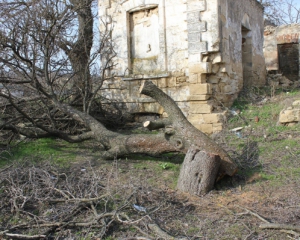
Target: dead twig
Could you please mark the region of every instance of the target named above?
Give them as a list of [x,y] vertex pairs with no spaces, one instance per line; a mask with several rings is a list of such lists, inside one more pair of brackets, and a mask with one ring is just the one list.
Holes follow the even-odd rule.
[[105,194],[98,197],[92,198],[81,198],[65,199],[46,199],[44,200],[52,203],[58,203],[62,202],[67,203],[72,203],[76,202],[81,203],[92,202],[100,200],[108,196],[109,196],[109,194]]
[[262,217],[256,213],[250,210],[240,206],[237,206],[240,208],[246,211],[247,212],[236,214],[239,215],[243,215],[250,214],[258,218],[262,221],[266,223],[270,223],[270,222]]
[[286,230],[290,230],[300,232],[300,226],[289,225],[285,224],[268,223],[264,224],[261,224],[259,227],[259,228],[264,229],[275,229]]
[[[32,235],[32,236],[20,234],[5,233],[2,235],[9,237],[11,239],[26,239],[24,240],[29,239],[45,239],[46,237],[46,235]],[[1,232],[0,235],[1,237]]]

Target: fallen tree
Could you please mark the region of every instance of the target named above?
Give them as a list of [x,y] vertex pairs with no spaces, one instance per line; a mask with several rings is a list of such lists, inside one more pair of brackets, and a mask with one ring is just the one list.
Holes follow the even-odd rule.
[[[108,159],[139,153],[157,155],[167,152],[180,152],[187,153],[190,149],[196,149],[206,152],[207,156],[217,156],[210,159],[210,164],[199,164],[200,169],[195,173],[196,181],[200,182],[199,191],[187,189],[185,184],[178,184],[179,189],[192,193],[201,194],[207,193],[212,187],[214,182],[226,174],[231,176],[236,172],[237,168],[227,153],[213,141],[190,123],[173,100],[150,81],[141,82],[140,93],[153,98],[162,106],[169,115],[168,121],[148,122],[145,126],[153,126],[164,129],[163,133],[153,135],[145,134],[133,134],[127,135],[108,129],[99,116],[113,110],[105,110],[102,104],[105,100],[101,93],[104,80],[114,78],[107,73],[113,66],[113,44],[109,38],[111,30],[107,24],[107,30],[101,36],[102,41],[96,52],[92,53],[93,26],[92,1],[72,1],[64,3],[54,0],[50,3],[41,0],[25,3],[2,3],[1,15],[6,21],[1,22],[1,29],[7,30],[0,32],[0,52],[1,73],[0,82],[3,86],[0,92],[3,116],[0,125],[1,129],[32,138],[55,137],[63,139],[69,142],[80,142],[93,139],[99,142],[104,148],[103,158]],[[101,75],[93,79],[91,72],[98,55],[107,60],[100,68]],[[73,43],[69,38],[69,24],[78,23]],[[196,155],[188,154],[186,161],[202,161]],[[187,178],[188,171],[179,178]]]

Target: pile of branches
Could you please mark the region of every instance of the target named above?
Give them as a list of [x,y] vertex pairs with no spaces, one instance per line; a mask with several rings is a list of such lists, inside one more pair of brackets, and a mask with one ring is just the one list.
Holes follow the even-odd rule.
[[175,210],[182,214],[190,210],[185,208],[176,198],[175,193],[171,194],[165,191],[124,184],[114,182],[115,173],[106,169],[95,169],[90,166],[86,168],[62,169],[49,163],[34,163],[27,161],[23,161],[0,170],[0,238],[9,239],[73,239],[82,238],[101,239],[111,236],[116,236],[114,232],[121,232],[124,236],[117,236],[123,239],[155,239],[159,238],[170,239],[187,239],[182,237],[173,237],[180,234],[177,229],[169,231],[162,230],[168,219],[172,219]]

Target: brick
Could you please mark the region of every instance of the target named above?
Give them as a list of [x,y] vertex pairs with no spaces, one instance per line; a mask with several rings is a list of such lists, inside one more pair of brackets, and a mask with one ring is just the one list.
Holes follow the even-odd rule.
[[223,124],[221,123],[215,123],[217,124],[213,124],[213,133],[215,133],[219,132],[223,130]]
[[190,95],[205,95],[209,94],[208,95],[212,94],[212,89],[211,84],[205,83],[202,84],[200,83],[196,84],[192,84],[189,86],[190,90]]

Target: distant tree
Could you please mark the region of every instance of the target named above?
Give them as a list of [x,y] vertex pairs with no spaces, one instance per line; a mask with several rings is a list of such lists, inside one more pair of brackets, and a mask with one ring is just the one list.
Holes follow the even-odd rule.
[[300,23],[300,2],[297,0],[259,0],[259,1],[265,8],[265,17],[267,21],[276,25],[280,25],[294,23]]

